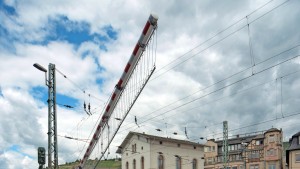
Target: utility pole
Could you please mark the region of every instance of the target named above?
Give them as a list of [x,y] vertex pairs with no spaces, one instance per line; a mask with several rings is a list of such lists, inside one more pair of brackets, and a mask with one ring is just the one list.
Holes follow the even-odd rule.
[[224,167],[222,168],[227,169],[228,163],[228,123],[227,121],[223,121],[223,165]]
[[48,89],[48,134],[48,169],[58,169],[58,159],[57,140],[57,121],[56,102],[56,82],[55,69],[55,65],[51,63],[50,62],[48,69],[48,85],[47,83]]
[[47,69],[46,69],[42,66],[36,63],[33,66],[39,70],[43,72],[45,72],[45,82],[47,87],[48,85],[48,101],[47,99],[48,105],[48,155],[48,169],[58,169],[58,159],[57,140],[57,123],[56,102],[56,83],[55,68],[55,64],[49,63],[48,70],[48,81],[47,78]]

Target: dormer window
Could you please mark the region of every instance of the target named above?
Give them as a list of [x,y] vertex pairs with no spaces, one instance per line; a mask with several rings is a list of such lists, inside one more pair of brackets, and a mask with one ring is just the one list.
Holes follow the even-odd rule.
[[300,146],[300,136],[298,136],[298,143]]

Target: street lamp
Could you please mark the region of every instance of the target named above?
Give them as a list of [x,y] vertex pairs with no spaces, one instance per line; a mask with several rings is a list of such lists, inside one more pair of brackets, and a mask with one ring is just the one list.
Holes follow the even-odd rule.
[[[57,127],[56,98],[56,86],[55,69],[55,65],[51,63],[49,64],[48,71],[48,81],[47,78],[47,69],[46,69],[42,66],[36,63],[32,65],[39,70],[43,72],[45,72],[45,82],[47,87],[48,85],[48,101],[47,99],[48,105],[48,155],[48,169],[52,169],[53,165],[54,169],[58,169],[58,160],[57,139]],[[53,159],[52,161],[52,154],[54,154]]]
[[43,72],[45,72],[45,83],[48,87],[47,80],[47,69],[46,69],[42,66],[37,63],[33,64],[34,67]]

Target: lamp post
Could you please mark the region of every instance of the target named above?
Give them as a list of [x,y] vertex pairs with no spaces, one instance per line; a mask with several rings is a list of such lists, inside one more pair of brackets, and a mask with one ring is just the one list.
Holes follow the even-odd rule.
[[48,169],[58,169],[58,159],[57,140],[57,127],[56,98],[56,84],[55,69],[55,65],[51,63],[49,64],[48,71],[48,81],[47,78],[47,70],[42,66],[36,63],[33,66],[39,70],[43,72],[45,72],[45,82],[47,87],[48,85],[48,101],[47,99],[48,105],[48,155]]

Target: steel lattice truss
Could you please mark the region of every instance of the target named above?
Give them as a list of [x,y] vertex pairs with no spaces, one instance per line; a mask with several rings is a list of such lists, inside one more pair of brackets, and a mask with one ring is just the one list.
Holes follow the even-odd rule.
[[[154,37],[155,31],[157,27],[157,22],[158,18],[151,14],[148,20],[136,45],[128,62],[120,79],[116,85],[104,112],[102,116],[97,123],[96,127],[94,129],[94,133],[82,159],[79,167],[86,168],[96,168],[97,165],[107,152],[112,141],[126,117],[148,81],[153,73],[155,69],[155,53],[154,49],[156,44]],[[99,160],[91,162],[87,159],[94,159],[96,158]]]

